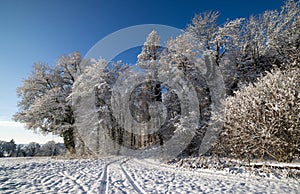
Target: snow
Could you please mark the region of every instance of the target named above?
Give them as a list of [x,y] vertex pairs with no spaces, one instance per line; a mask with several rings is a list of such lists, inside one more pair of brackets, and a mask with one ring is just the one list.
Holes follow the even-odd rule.
[[165,164],[153,159],[143,159],[120,157],[114,157],[95,159],[58,159],[46,158],[0,158],[0,193],[103,193],[204,193],[300,193],[300,179],[279,179],[275,177],[271,177],[267,178],[248,174],[243,172],[237,173],[213,169],[191,169],[178,167],[174,165]]

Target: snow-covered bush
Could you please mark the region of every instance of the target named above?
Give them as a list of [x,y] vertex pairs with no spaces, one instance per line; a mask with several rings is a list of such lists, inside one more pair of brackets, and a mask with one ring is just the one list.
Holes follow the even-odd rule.
[[300,152],[300,68],[285,71],[275,70],[261,78],[254,84],[252,84],[237,91],[233,97],[228,97],[226,101],[226,109],[224,119],[224,130],[221,135],[220,142],[216,145],[215,150],[220,153],[225,153],[231,156],[245,158],[271,158],[280,161],[291,161],[295,155]]

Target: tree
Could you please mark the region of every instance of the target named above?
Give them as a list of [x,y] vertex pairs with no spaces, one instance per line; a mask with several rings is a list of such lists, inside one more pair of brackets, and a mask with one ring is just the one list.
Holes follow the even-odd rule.
[[[211,95],[213,91],[210,86],[214,79],[210,80],[210,77],[214,76],[218,72],[221,74],[216,68],[222,68],[223,59],[226,53],[230,52],[234,47],[237,41],[237,37],[236,33],[240,26],[242,19],[238,19],[227,23],[220,27],[217,26],[218,12],[208,12],[203,14],[199,14],[194,17],[191,24],[187,28],[183,34],[167,42],[167,49],[162,54],[160,63],[166,64],[166,67],[171,69],[177,69],[178,73],[179,74],[183,73],[185,79],[192,83],[197,94],[199,105],[199,124],[194,138],[191,143],[184,152],[189,155],[194,154],[198,154],[201,142],[203,139],[211,118],[212,104],[212,100]],[[174,98],[168,102],[178,103],[178,99],[174,99],[175,95],[168,93],[166,94]],[[218,84],[222,85],[222,80]],[[181,126],[176,124],[177,128]],[[209,62],[206,61],[207,58]]]
[[9,156],[15,156],[16,152],[16,145],[14,140],[13,139],[8,143],[9,145],[9,153],[8,151]]
[[4,157],[10,157],[14,155],[16,151],[16,145],[13,139],[12,140],[8,142],[2,141],[0,141],[0,157],[6,156]]
[[[116,117],[113,113],[112,106],[112,98],[117,97],[112,95],[113,90],[117,93],[119,88],[115,85],[120,75],[122,75],[125,70],[133,70],[121,62],[115,63],[108,63],[101,59],[99,60],[91,60],[91,65],[86,68],[83,73],[76,81],[73,88],[72,96],[76,105],[75,114],[77,119],[76,124],[81,137],[86,143],[88,140],[88,147],[98,154],[105,153],[111,153],[118,154],[121,150],[121,146],[127,147],[135,149],[139,149],[149,144],[150,142],[148,135],[139,135],[126,130],[122,126],[122,124],[117,121]],[[125,101],[115,103],[119,103],[118,110],[122,108],[127,104],[132,104],[137,103],[132,107],[132,115],[137,118],[139,117],[143,117],[140,121],[144,123],[143,119],[147,112],[135,113],[142,109],[137,108],[138,101],[144,102],[146,98],[145,96],[150,97],[149,101],[154,101],[157,97],[148,93],[149,92],[153,92],[151,83],[148,82],[139,86],[133,90],[130,98],[133,99],[129,102],[125,99],[121,99]],[[129,73],[134,76],[138,72],[133,71]],[[151,90],[144,90],[145,86]]]
[[40,144],[39,144],[35,142],[31,142],[27,145],[26,145],[24,149],[25,149],[26,155],[27,156],[32,156],[30,157],[36,156],[39,152],[41,147]]
[[142,67],[147,68],[145,61],[157,61],[159,58],[162,48],[160,44],[160,38],[156,31],[154,29],[147,37],[141,52],[138,56],[138,65],[140,65]]
[[234,32],[235,42],[233,45],[224,56],[224,60],[222,62],[226,67],[223,72],[226,80],[229,94],[233,95],[233,91],[235,91],[244,84],[254,83],[258,78],[263,76],[275,67],[282,69],[286,69],[297,66],[299,63],[299,48],[300,36],[299,32],[300,20],[300,6],[299,1],[288,0],[280,11],[265,11],[264,13],[250,17],[249,19],[245,19],[240,22],[239,28],[235,28]]
[[54,141],[49,141],[45,143],[46,144],[41,145],[41,147],[37,155],[40,156],[53,156],[64,155],[66,151],[65,147],[63,143],[57,143]]
[[26,128],[45,133],[50,133],[57,134],[63,137],[66,148],[71,153],[75,153],[74,132],[74,124],[75,122],[72,107],[72,101],[67,99],[72,90],[72,86],[80,71],[80,65],[81,59],[80,54],[75,52],[70,54],[69,56],[62,56],[59,60],[55,67],[51,67],[44,63],[36,63],[33,68],[33,72],[28,78],[23,81],[23,85],[18,88],[17,91],[18,95],[21,99],[18,104],[19,110],[14,116],[14,120],[25,123]]
[[[138,56],[138,61],[137,66],[144,70],[149,71],[154,75],[154,80],[147,80],[144,82],[139,84],[132,92],[130,103],[130,110],[133,117],[136,122],[141,123],[146,123],[151,120],[150,109],[151,103],[157,102],[161,102],[162,100],[161,84],[158,80],[158,72],[160,67],[159,60],[163,49],[160,43],[160,38],[157,32],[154,30],[148,34],[145,41],[141,52]],[[140,135],[132,135],[131,139],[131,146],[135,148],[143,148],[148,146],[153,143],[155,138],[148,136],[147,130],[146,128],[139,128]],[[141,135],[146,133],[147,135]],[[132,73],[137,73],[136,71]]]
[[19,144],[18,144],[16,148],[16,157],[25,157],[26,155],[26,153],[24,149],[24,146],[23,146]]
[[300,59],[299,55],[300,47],[300,35],[299,31],[300,23],[300,1],[294,0],[287,0],[285,4],[281,9],[279,13],[275,12],[277,13],[272,18],[274,24],[275,24],[268,38],[270,39],[269,43],[270,51],[273,52],[274,59],[278,61],[284,68],[295,67],[295,66],[299,67],[299,63]]
[[40,150],[39,155],[46,156],[54,156],[58,155],[58,152],[57,147],[55,141],[50,141],[46,142],[46,143],[42,145]]
[[[159,60],[163,49],[161,45],[160,44],[160,38],[156,31],[154,29],[147,37],[141,52],[138,56],[138,66],[144,69],[151,69],[156,76],[158,73],[158,68],[160,67]],[[154,96],[154,97],[156,101],[161,101],[161,84],[156,81],[152,80],[152,82],[147,84],[147,85],[148,86],[144,85],[144,90],[148,90],[149,94]]]
[[[106,98],[109,93],[108,84],[103,78],[105,73],[104,74],[104,69],[108,64],[104,59],[97,60],[91,59],[88,66],[84,69],[82,74],[78,77],[74,83],[71,95],[74,105],[74,113],[76,120],[75,124],[78,131],[77,137],[81,140],[76,142],[77,151],[81,154],[87,153],[89,149],[97,152],[100,148],[102,142],[98,139],[100,136],[100,131],[102,131],[103,136],[106,136],[104,127],[100,129],[98,122],[100,122],[98,116],[98,112],[101,116],[101,113],[108,107],[102,107],[106,105],[104,105],[101,100],[97,100],[97,91],[103,88],[106,88],[106,90],[100,92],[102,98]],[[107,118],[102,121],[107,121],[109,124],[109,119]],[[87,142],[87,148],[84,142]]]
[[[232,68],[232,70],[227,77],[233,77],[236,82],[227,88],[232,91],[237,91],[229,93],[234,97],[227,98],[226,105],[225,124],[221,142],[218,146],[225,148],[223,151],[230,156],[254,158],[252,157],[262,157],[271,158],[281,161],[290,161],[297,152],[299,152],[298,126],[289,122],[299,123],[297,119],[297,95],[299,88],[295,87],[299,85],[297,76],[299,69],[299,49],[300,1],[288,0],[280,11],[266,11],[262,14],[245,19],[236,34],[237,40],[236,49],[230,49],[227,55],[225,53],[223,63]],[[289,108],[289,104],[293,104],[293,108]]]

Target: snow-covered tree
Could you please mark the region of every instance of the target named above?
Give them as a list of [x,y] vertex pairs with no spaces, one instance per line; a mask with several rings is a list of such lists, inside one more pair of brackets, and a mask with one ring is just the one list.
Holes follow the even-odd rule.
[[[138,56],[138,61],[137,65],[143,69],[148,69],[152,71],[155,76],[157,76],[160,66],[159,61],[163,47],[160,44],[160,38],[158,34],[154,29],[147,37],[142,49],[141,53]],[[154,80],[152,80],[151,83],[146,84],[145,82],[144,85],[144,91],[148,90],[150,96],[151,94],[157,101],[161,101],[161,84]]]
[[[75,107],[76,126],[78,130],[78,134],[82,141],[87,143],[87,145],[82,144],[78,145],[78,149],[81,153],[92,152],[97,154],[112,153],[116,154],[118,153],[124,137],[122,130],[112,115],[111,104],[112,92],[111,90],[119,75],[122,71],[128,67],[127,65],[120,62],[114,63],[109,63],[102,59],[96,60],[93,59],[89,61],[90,65],[85,68],[83,73],[78,78],[75,82],[71,96],[72,96]],[[112,138],[114,143],[110,143]]]
[[[151,103],[162,102],[162,87],[161,83],[158,78],[159,71],[162,71],[162,67],[164,64],[159,62],[164,48],[160,44],[160,38],[157,32],[153,30],[147,37],[141,52],[138,56],[138,66],[144,69],[150,70],[154,76],[155,80],[149,80],[146,82],[142,83],[133,91],[132,96],[131,106],[130,106],[133,116],[137,122],[147,122],[152,119],[149,112]],[[146,147],[150,144],[154,143],[155,139],[159,138],[149,135],[144,136],[140,136],[141,147]],[[140,129],[143,130],[148,130],[146,129]]]
[[39,153],[41,147],[40,144],[39,144],[35,142],[31,142],[27,145],[26,145],[24,149],[26,153],[26,156],[32,156],[30,157],[35,156]]
[[53,156],[64,155],[66,150],[65,151],[65,146],[61,143],[57,143],[54,141],[49,141],[44,144],[42,144],[37,154],[39,156]]
[[158,34],[154,29],[147,37],[141,52],[138,56],[138,65],[140,65],[142,67],[147,68],[146,63],[144,62],[154,61],[158,60],[161,52],[162,48],[160,44],[160,38]]
[[223,62],[226,66],[225,70],[232,69],[232,73],[228,73],[228,82],[232,76],[233,77],[232,84],[228,83],[229,89],[233,90],[237,90],[241,85],[255,82],[257,78],[261,77],[275,67],[278,67],[282,69],[293,67],[299,63],[299,36],[300,14],[299,1],[288,0],[280,11],[275,10],[273,11],[266,11],[261,14],[252,16],[248,19],[244,19],[241,23],[240,27],[235,31],[235,35],[236,39],[235,48],[229,49],[228,55],[225,55]]
[[[262,14],[245,19],[237,32],[238,38],[236,50],[230,50],[222,62],[233,69],[230,75],[238,82],[230,89],[235,90],[239,89],[233,96],[227,99],[226,106],[225,130],[222,136],[222,141],[218,146],[223,146],[228,155],[248,158],[259,157],[273,158],[279,161],[288,161],[292,160],[295,154],[299,153],[299,133],[297,124],[299,115],[297,107],[298,101],[299,79],[297,75],[299,71],[299,41],[300,34],[299,27],[300,16],[299,1],[288,0],[280,11],[267,11]],[[282,70],[272,70],[277,67]],[[291,109],[289,104],[293,104]]]
[[2,156],[9,157],[14,156],[16,151],[16,145],[13,139],[12,140],[8,142],[4,141],[0,141],[0,157],[4,157]]
[[33,68],[32,74],[28,78],[23,81],[23,85],[18,88],[17,91],[20,100],[18,104],[19,110],[14,116],[14,120],[25,123],[26,128],[31,129],[45,133],[51,133],[59,135],[63,137],[66,148],[71,153],[75,153],[74,146],[75,146],[74,139],[74,117],[72,107],[72,102],[67,99],[72,90],[72,86],[80,71],[80,65],[81,59],[80,54],[75,52],[70,54],[69,56],[62,56],[59,60],[55,67],[51,67],[44,63],[36,63]]
[[19,143],[16,147],[16,157],[25,157],[26,155],[26,153],[24,149],[24,146],[20,145]]
[[[223,80],[219,80],[221,73],[217,68],[224,69],[224,57],[229,53],[237,49],[236,45],[239,41],[239,30],[243,19],[237,19],[233,21],[229,21],[221,26],[217,25],[218,12],[209,12],[196,15],[183,34],[167,42],[167,50],[164,51],[160,61],[165,64],[168,69],[176,69],[183,73],[186,79],[192,83],[197,93],[199,104],[199,109],[200,113],[198,130],[194,139],[186,151],[186,153],[198,153],[198,149],[205,134],[211,115],[212,101],[211,96],[214,89],[208,86],[218,80],[220,81],[219,85],[222,85]],[[176,102],[174,99],[169,102]]]
[[47,142],[41,146],[41,147],[38,154],[42,156],[53,156],[58,155],[58,150],[56,144],[56,142],[54,141],[49,141]]
[[[90,65],[85,68],[82,73],[75,82],[72,91],[71,96],[73,100],[75,118],[76,118],[75,124],[78,131],[77,138],[81,141],[77,141],[76,145],[77,153],[84,154],[90,152],[87,150],[99,151],[100,142],[99,137],[105,136],[105,132],[99,127],[99,122],[97,106],[97,99],[96,94],[97,84],[102,84],[105,80],[103,79],[104,73],[104,69],[108,64],[105,60],[102,59],[98,60],[90,60]],[[108,91],[102,91],[101,95],[106,96]],[[84,145],[86,141],[87,145]]]
[[281,8],[280,12],[276,12],[272,18],[272,22],[275,24],[272,30],[271,36],[269,36],[270,41],[267,43],[270,47],[271,52],[273,52],[274,59],[281,63],[281,67],[286,68],[297,66],[299,67],[299,63],[300,59],[299,55],[300,49],[299,43],[300,41],[300,35],[299,31],[300,25],[300,0],[287,0],[284,6]]

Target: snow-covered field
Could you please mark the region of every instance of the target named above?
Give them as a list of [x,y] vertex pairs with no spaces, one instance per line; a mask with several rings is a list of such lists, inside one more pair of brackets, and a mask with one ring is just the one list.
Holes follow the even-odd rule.
[[293,179],[279,179],[275,177],[269,178],[265,178],[245,173],[233,174],[225,171],[209,170],[190,170],[160,163],[155,160],[118,157],[109,157],[111,158],[93,159],[62,159],[40,158],[0,158],[0,193],[131,193],[232,193],[300,193],[300,181]]

